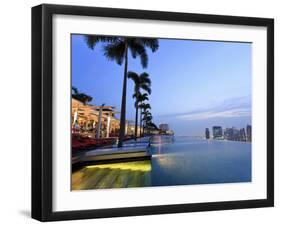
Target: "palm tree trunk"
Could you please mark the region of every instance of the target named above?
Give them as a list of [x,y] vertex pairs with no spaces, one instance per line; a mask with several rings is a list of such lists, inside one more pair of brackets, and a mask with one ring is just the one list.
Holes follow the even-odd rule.
[[[136,100],[136,107],[135,105],[136,109],[135,122],[135,140],[137,140],[137,138],[138,130],[137,132],[138,126],[138,103]],[[138,98],[137,96],[136,98]]]
[[142,135],[142,109],[140,109],[140,138]]
[[123,142],[125,135],[126,117],[126,100],[127,82],[127,75],[128,57],[128,46],[126,42],[125,47],[125,60],[124,71],[123,86],[122,97],[121,108],[120,125],[119,136],[118,147],[122,147],[123,146]]

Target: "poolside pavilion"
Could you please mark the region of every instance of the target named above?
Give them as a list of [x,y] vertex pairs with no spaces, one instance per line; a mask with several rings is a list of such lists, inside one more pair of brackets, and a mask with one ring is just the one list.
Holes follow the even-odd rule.
[[120,121],[115,116],[118,112],[115,111],[115,107],[111,106],[104,106],[106,105],[99,106],[84,104],[80,101],[72,97],[72,133],[79,133],[90,137],[97,138],[102,138],[117,137],[119,131],[120,125]]

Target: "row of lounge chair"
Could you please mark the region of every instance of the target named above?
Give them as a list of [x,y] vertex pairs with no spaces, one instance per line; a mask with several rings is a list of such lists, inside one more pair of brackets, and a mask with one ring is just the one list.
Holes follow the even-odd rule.
[[106,138],[96,139],[87,137],[79,136],[72,136],[72,151],[83,150],[89,150],[109,145],[112,145],[116,143],[116,138]]

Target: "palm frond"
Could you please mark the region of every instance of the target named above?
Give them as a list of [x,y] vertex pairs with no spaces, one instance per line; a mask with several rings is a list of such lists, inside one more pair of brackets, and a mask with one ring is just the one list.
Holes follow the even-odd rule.
[[148,93],[142,93],[141,96],[143,100],[149,100],[148,95]]
[[135,84],[139,83],[139,75],[137,73],[130,71],[127,73],[127,76],[128,78],[133,80]]
[[147,93],[151,94],[151,90],[150,85],[146,84],[141,84],[140,87],[141,88],[147,92]]
[[120,66],[123,63],[124,59],[125,47],[125,43],[123,42],[116,42],[118,43],[114,43],[108,44],[103,47],[104,49],[104,55],[110,60],[115,60]]
[[143,68],[146,68],[148,63],[148,58],[145,47],[139,42],[136,41],[136,39],[130,39],[128,43],[129,48],[131,52],[133,58],[136,58],[138,56],[140,57],[141,63]]
[[144,109],[147,109],[145,110],[150,109],[151,109],[151,108],[150,104],[146,103],[145,105],[144,103]]
[[92,97],[84,93],[79,93],[79,92],[75,94],[72,94],[72,97],[80,101],[85,105],[87,103],[92,101],[93,99]]
[[135,87],[135,91],[133,95],[131,96],[134,98],[138,101],[140,101],[140,97],[141,93],[140,93],[138,88]]
[[142,102],[146,100],[149,100],[148,95],[147,93],[142,93],[144,94],[140,93],[138,99],[139,97],[139,101]]
[[131,96],[134,98],[138,97],[137,96],[137,93],[135,93]]
[[76,87],[72,86],[72,90],[74,95],[77,94],[78,94],[78,89]]
[[140,79],[141,83],[145,83],[149,85],[151,85],[151,81],[149,77],[149,74],[145,72],[144,72],[140,75]]
[[150,48],[152,52],[154,52],[158,50],[159,46],[159,44],[158,39],[148,38],[139,38],[138,41],[144,46]]
[[140,55],[141,63],[143,68],[147,68],[148,62],[148,56],[144,48],[142,49],[144,50],[140,50],[139,55]]
[[118,39],[118,37],[114,36],[105,36],[89,35],[84,35],[84,37],[88,47],[92,49],[94,49],[97,43],[99,42],[103,42],[112,43],[117,41]]
[[143,115],[147,116],[151,116],[151,114],[148,110],[144,110],[146,111],[142,112]]
[[140,108],[144,110],[144,112],[148,110],[148,109],[152,109],[151,108],[150,104],[144,103],[143,103],[139,105]]

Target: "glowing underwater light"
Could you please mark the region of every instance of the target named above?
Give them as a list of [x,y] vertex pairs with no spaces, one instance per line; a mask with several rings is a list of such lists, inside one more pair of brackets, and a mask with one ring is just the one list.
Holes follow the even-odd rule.
[[96,165],[86,166],[86,169],[106,169],[104,168],[111,169],[128,170],[135,171],[139,171],[146,172],[151,171],[151,165],[150,161],[137,161],[133,162],[128,162],[118,163],[104,164],[100,164]]

